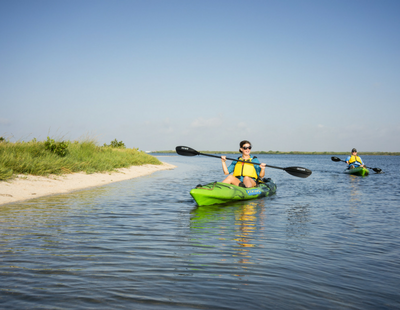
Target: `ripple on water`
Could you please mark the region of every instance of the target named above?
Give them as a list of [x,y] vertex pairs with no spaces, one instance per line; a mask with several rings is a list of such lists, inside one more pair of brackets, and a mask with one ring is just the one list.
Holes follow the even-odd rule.
[[296,178],[280,170],[269,169],[267,173],[278,185],[277,194],[263,199],[208,207],[197,207],[188,192],[194,186],[222,179],[220,161],[207,158],[168,157],[169,162],[177,166],[176,170],[156,172],[150,176],[68,194],[41,198],[5,206],[1,211],[0,274],[3,280],[0,285],[0,300],[6,309],[42,308],[57,309],[71,308],[160,309],[334,309],[395,309],[400,307],[398,288],[400,283],[399,248],[399,183],[396,177],[400,166],[398,158],[376,157],[362,157],[365,161],[384,170],[384,174],[371,174],[363,179],[341,174],[343,166],[330,160],[330,156],[259,155],[261,160],[276,166],[304,166],[314,171],[308,179]]

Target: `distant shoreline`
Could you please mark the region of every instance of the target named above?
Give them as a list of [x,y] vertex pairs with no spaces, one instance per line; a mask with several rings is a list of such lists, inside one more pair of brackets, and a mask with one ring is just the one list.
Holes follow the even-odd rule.
[[[278,155],[348,155],[351,153],[349,152],[308,152],[292,151],[288,152],[274,151],[267,151],[269,152],[261,151],[252,151],[252,154]],[[366,155],[377,155],[396,156],[400,156],[400,152],[359,152],[359,156]],[[209,154],[239,154],[239,152],[227,151],[200,151],[198,152]],[[151,154],[165,154],[176,153],[176,151],[168,150],[170,151],[154,151],[148,152]]]

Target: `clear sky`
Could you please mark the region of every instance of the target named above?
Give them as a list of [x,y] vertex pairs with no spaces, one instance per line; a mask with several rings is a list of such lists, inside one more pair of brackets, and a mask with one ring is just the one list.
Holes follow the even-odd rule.
[[1,0],[0,5],[0,135],[14,141],[45,140],[47,136],[71,140],[94,138],[101,145],[115,139],[143,151],[171,150],[180,144],[200,150],[237,150],[240,140],[250,140],[255,151],[350,151],[354,147],[361,151],[400,151],[400,0],[273,0],[250,1],[218,0],[121,0],[117,1],[91,0]]

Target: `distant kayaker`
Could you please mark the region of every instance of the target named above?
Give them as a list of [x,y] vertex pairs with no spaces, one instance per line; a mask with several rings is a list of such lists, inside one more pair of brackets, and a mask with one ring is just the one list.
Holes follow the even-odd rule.
[[[222,166],[225,175],[230,175],[221,182],[238,186],[245,187],[253,187],[257,185],[257,180],[262,179],[265,175],[265,164],[256,165],[244,163],[239,161],[233,161],[228,168],[226,162],[226,156],[221,156]],[[239,159],[240,160],[249,161],[255,163],[260,163],[256,156],[252,157],[250,156],[251,148],[251,143],[246,140],[240,142],[240,147],[239,151],[243,154]]]
[[359,167],[365,167],[365,166],[361,158],[357,155],[357,151],[354,147],[351,152],[352,154],[346,158],[345,162],[350,166],[347,168],[351,169]]

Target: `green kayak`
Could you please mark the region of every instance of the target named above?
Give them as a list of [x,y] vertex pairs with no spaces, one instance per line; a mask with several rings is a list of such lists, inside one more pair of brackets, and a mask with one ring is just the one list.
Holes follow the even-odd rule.
[[355,167],[357,168],[349,169],[344,170],[344,173],[349,174],[360,176],[367,176],[369,174],[369,170],[367,168],[363,167]]
[[270,179],[265,179],[265,183],[262,183],[255,187],[245,188],[233,185],[220,182],[216,182],[210,183],[206,185],[199,185],[195,188],[190,191],[191,196],[194,198],[198,206],[204,206],[216,204],[220,204],[234,201],[255,199],[268,196],[276,192],[276,184]]

